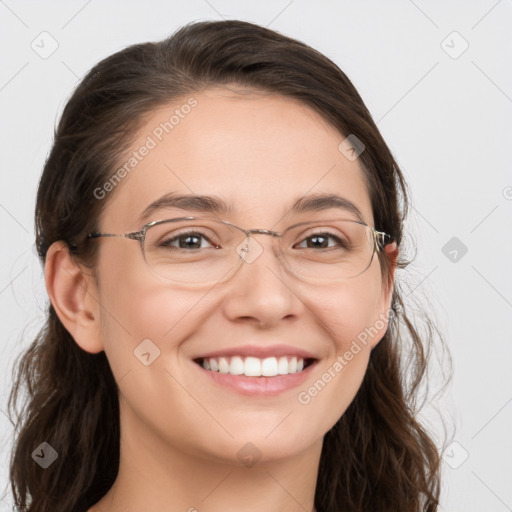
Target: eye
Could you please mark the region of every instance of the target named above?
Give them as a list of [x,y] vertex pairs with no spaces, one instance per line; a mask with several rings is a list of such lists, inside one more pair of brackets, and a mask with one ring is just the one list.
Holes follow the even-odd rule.
[[345,248],[349,246],[346,241],[335,235],[331,233],[327,232],[323,232],[310,235],[301,242],[293,246],[300,248],[326,249],[333,247],[341,247]]
[[195,231],[190,231],[177,234],[172,232],[165,236],[160,243],[160,247],[175,249],[203,249],[209,247],[219,248],[220,246],[213,243],[205,234]]

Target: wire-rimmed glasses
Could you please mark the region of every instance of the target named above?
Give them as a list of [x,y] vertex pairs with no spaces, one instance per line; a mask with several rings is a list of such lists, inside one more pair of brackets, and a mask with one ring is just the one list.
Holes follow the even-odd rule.
[[90,233],[88,238],[113,237],[126,238],[139,241],[145,261],[154,274],[168,281],[178,284],[211,284],[227,280],[245,263],[254,263],[263,252],[263,246],[254,238],[255,234],[269,235],[273,237],[275,253],[286,270],[300,279],[315,283],[322,283],[345,280],[358,276],[370,267],[374,253],[379,252],[391,240],[389,235],[374,228],[360,220],[341,218],[300,222],[286,228],[282,233],[263,229],[244,229],[224,220],[213,218],[188,216],[149,222],[138,231],[123,234],[101,233]]

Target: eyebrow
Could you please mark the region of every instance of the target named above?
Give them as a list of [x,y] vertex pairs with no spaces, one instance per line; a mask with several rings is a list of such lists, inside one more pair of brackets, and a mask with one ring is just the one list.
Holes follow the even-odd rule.
[[[217,196],[205,195],[183,194],[169,193],[162,196],[148,205],[140,215],[138,221],[140,223],[146,223],[155,211],[164,208],[175,208],[196,213],[208,214],[212,214],[220,216],[227,216],[232,214],[235,210],[233,204],[227,203],[222,199]],[[318,194],[302,196],[295,200],[289,211],[294,214],[317,212],[334,208],[341,209],[351,213],[358,217],[359,220],[364,221],[362,214],[355,204],[346,198],[335,194]]]

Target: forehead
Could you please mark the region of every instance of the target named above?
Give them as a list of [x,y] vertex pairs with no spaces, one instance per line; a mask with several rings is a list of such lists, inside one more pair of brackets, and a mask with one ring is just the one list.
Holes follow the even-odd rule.
[[[114,169],[119,178],[107,193],[112,195],[102,215],[101,225],[110,229],[128,230],[138,228],[143,210],[163,195],[170,194],[217,197],[230,206],[228,220],[246,225],[271,226],[290,213],[291,205],[305,195],[336,194],[355,204],[366,222],[373,224],[372,210],[363,172],[358,160],[350,161],[338,148],[345,137],[308,106],[294,99],[247,89],[215,88],[181,98],[148,114],[130,149]],[[155,215],[146,221],[183,213],[181,209],[165,208],[151,211]]]

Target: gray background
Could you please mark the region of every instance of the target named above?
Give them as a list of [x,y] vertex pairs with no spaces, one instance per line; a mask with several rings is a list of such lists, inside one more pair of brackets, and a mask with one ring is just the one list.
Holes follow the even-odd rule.
[[[460,1],[313,1],[298,0],[237,2],[233,0],[157,1],[87,1],[35,2],[0,0],[0,106],[1,110],[0,223],[1,248],[0,283],[1,344],[0,379],[1,404],[0,425],[0,495],[5,495],[0,510],[10,510],[7,473],[13,431],[5,414],[14,357],[29,344],[42,323],[46,299],[42,271],[33,249],[33,207],[38,178],[51,143],[53,128],[69,94],[86,71],[103,58],[135,42],[160,40],[188,21],[233,18],[250,20],[304,41],[333,59],[347,74],[361,94],[409,182],[413,206],[407,225],[409,248],[418,248],[414,263],[398,276],[409,300],[422,304],[435,316],[453,355],[454,377],[447,393],[422,415],[430,427],[442,435],[441,415],[453,440],[444,456],[443,512],[512,512],[512,444],[510,433],[512,414],[511,342],[512,312],[512,178],[510,158],[512,100],[511,53],[512,4],[510,0]],[[441,380],[433,375],[433,387]]]

